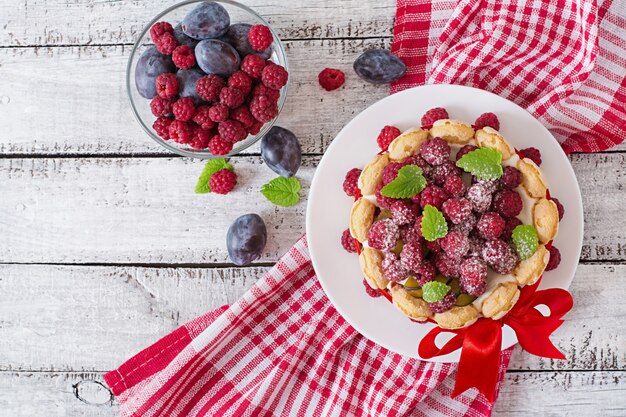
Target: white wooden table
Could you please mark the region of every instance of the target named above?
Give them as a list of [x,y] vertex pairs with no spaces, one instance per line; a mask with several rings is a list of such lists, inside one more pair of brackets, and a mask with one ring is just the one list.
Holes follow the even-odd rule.
[[[0,1],[0,416],[116,416],[118,405],[101,383],[103,373],[185,322],[224,303],[233,302],[304,233],[305,198],[296,208],[275,208],[259,195],[259,187],[274,175],[260,161],[257,147],[234,159],[241,185],[228,197],[193,194],[194,183],[204,164],[200,161],[175,157],[149,140],[131,117],[123,84],[126,60],[136,36],[148,19],[174,1],[6,0]],[[494,416],[626,416],[626,215],[626,145],[605,153],[571,155],[583,195],[586,221],[581,263],[571,289],[577,304],[553,339],[569,358],[564,361],[543,360],[516,350]],[[288,1],[247,0],[248,4],[267,18],[284,39],[291,67],[291,92],[279,123],[298,134],[305,154],[300,174],[305,194],[321,155],[341,127],[361,110],[388,93],[388,88],[363,84],[350,69],[354,58],[368,46],[390,46],[395,3],[391,0],[310,0]],[[229,262],[224,243],[227,226],[238,214],[257,211],[267,222],[270,240],[262,258],[253,267],[237,268]],[[345,89],[330,94],[323,92],[316,82],[317,72],[327,66],[342,68],[348,74]]]

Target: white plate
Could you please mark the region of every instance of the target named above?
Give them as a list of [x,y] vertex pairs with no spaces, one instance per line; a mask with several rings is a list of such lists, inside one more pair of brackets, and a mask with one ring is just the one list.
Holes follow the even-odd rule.
[[[562,260],[558,269],[544,273],[541,288],[558,287],[567,289],[572,281],[581,251],[583,232],[583,213],[581,197],[575,175],[568,159],[555,139],[532,115],[512,102],[491,93],[469,87],[450,85],[431,85],[413,88],[387,97],[370,106],[348,123],[336,137],[321,160],[311,186],[307,209],[306,228],[311,258],[319,280],[329,298],[340,314],[362,335],[391,351],[418,359],[417,348],[423,336],[435,325],[414,323],[382,297],[372,298],[367,295],[362,284],[363,278],[356,254],[349,254],[341,246],[340,239],[342,232],[347,228],[352,200],[343,193],[342,184],[346,172],[355,167],[362,168],[378,151],[376,138],[383,125],[393,125],[403,130],[419,125],[421,116],[432,107],[445,107],[452,118],[471,122],[483,112],[494,112],[500,120],[501,132],[511,144],[519,149],[532,146],[541,150],[543,163],[541,167],[548,181],[551,195],[559,199],[565,207],[565,212],[555,244],[561,251]],[[514,332],[506,325],[503,332],[502,348],[506,349],[517,342]],[[457,351],[431,360],[439,362],[458,362],[461,353]]]

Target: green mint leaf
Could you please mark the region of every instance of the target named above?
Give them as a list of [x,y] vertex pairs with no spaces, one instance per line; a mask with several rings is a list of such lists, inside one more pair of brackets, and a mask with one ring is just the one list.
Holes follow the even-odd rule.
[[233,166],[229,163],[223,158],[216,158],[208,161],[205,166],[199,178],[195,187],[195,193],[200,194],[210,193],[211,191],[209,184],[210,177],[216,172],[222,169],[226,169],[233,170]]
[[433,303],[439,301],[445,297],[450,290],[452,288],[446,284],[442,282],[436,281],[431,281],[424,284],[422,288],[423,293],[422,297],[425,301],[429,303]]
[[520,225],[515,227],[512,233],[512,238],[513,244],[520,259],[523,260],[530,258],[538,249],[538,235],[536,229],[531,225]]
[[488,148],[480,148],[463,155],[456,163],[457,166],[470,173],[481,180],[494,180],[500,178],[504,172],[501,164],[502,160],[502,156],[500,152],[494,149]]
[[261,193],[271,202],[279,206],[288,207],[297,204],[299,200],[299,192],[301,188],[300,182],[296,177],[286,178],[281,176],[274,179],[262,186]]
[[421,168],[415,165],[406,165],[399,170],[396,178],[381,189],[381,194],[387,197],[403,199],[413,197],[422,191],[426,187],[427,182],[422,173]]
[[439,238],[445,237],[447,235],[448,229],[447,223],[442,213],[435,207],[431,205],[426,205],[423,211],[423,215],[421,223],[422,236],[428,241],[434,241]]

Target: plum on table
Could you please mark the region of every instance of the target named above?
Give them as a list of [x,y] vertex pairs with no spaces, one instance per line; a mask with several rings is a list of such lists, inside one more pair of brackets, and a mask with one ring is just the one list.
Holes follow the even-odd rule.
[[265,247],[267,240],[267,230],[264,221],[259,215],[251,213],[238,217],[230,226],[227,233],[227,248],[229,256],[234,263],[239,266],[247,265],[260,257]]
[[354,70],[361,79],[374,84],[384,84],[389,83],[402,77],[406,71],[406,66],[397,56],[386,50],[380,49],[372,49],[364,53],[357,58],[353,65]]
[[273,171],[282,176],[289,177],[295,175],[299,168],[301,163],[301,148],[297,138],[290,130],[277,126],[273,126],[261,140],[261,154],[264,161]]

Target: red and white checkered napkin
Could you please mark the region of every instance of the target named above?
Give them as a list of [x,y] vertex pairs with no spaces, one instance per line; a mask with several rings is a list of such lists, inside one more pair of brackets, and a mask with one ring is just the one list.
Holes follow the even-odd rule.
[[626,1],[622,0],[481,0],[397,0],[397,11],[392,50],[407,64],[407,75],[392,86],[392,92],[423,84],[443,83],[467,85],[491,91],[515,102],[529,111],[550,130],[568,153],[573,151],[592,152],[604,150],[621,143],[626,135]]
[[[132,358],[116,370],[105,375],[105,381],[118,398],[123,416],[383,416],[467,416],[480,417],[490,415],[491,406],[474,388],[453,399],[449,397],[454,387],[455,365],[416,361],[388,351],[366,339],[347,324],[331,304],[320,286],[310,261],[306,241],[304,237],[236,303],[215,310],[183,326]],[[503,353],[500,380],[504,375],[510,355],[510,350]],[[354,278],[356,291],[362,290],[360,279]]]

